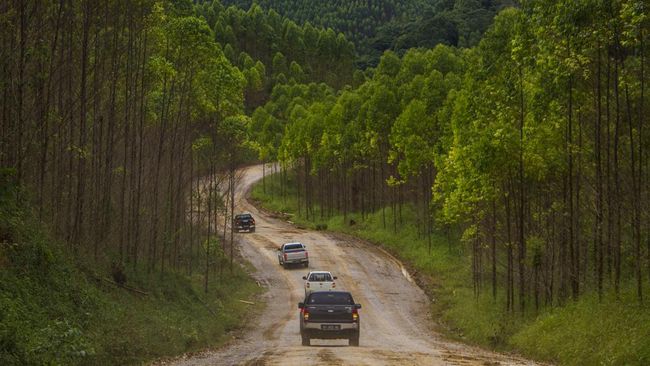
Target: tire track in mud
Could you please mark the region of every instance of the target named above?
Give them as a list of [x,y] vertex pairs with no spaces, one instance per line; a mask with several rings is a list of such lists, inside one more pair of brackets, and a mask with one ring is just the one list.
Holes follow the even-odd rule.
[[[264,337],[270,340],[274,340],[278,339],[278,331],[285,327],[287,323],[291,320],[292,314],[291,312],[287,312],[286,314],[275,323],[268,327],[263,333]],[[293,280],[285,271],[281,271],[284,282],[286,286],[284,288],[290,291],[289,306],[297,304],[299,300],[292,288],[291,284]],[[253,239],[263,244],[265,248],[270,249],[275,251],[279,246],[275,245],[272,241],[262,236],[259,236]]]
[[343,360],[335,356],[333,352],[329,350],[325,349],[321,349],[323,350],[318,351],[317,356],[319,357],[321,362],[325,365],[339,365],[343,364]]

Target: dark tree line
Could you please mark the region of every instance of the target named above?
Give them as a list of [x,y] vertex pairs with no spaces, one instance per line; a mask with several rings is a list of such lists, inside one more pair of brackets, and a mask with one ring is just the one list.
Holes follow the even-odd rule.
[[255,3],[265,9],[272,10],[300,24],[312,23],[316,26],[332,28],[337,32],[341,32],[355,44],[357,52],[356,65],[362,69],[369,67],[376,67],[383,52],[389,49],[402,54],[412,47],[424,47],[431,48],[438,44],[468,47],[476,45],[498,11],[516,2],[508,0],[466,1],[454,1],[438,0],[434,1],[414,0],[405,1],[385,0],[355,1],[320,1],[274,0],[255,1],[247,0],[223,0],[223,4],[233,4],[248,10]]
[[344,35],[329,28],[317,28],[308,23],[300,25],[272,10],[265,11],[257,4],[245,10],[232,6],[226,8],[218,1],[206,1],[196,7],[197,14],[205,18],[213,30],[217,41],[224,46],[224,53],[229,60],[243,71],[248,82],[246,90],[246,105],[251,110],[265,103],[273,86],[279,83],[316,81],[323,82],[338,88],[351,82],[354,69],[354,46]]

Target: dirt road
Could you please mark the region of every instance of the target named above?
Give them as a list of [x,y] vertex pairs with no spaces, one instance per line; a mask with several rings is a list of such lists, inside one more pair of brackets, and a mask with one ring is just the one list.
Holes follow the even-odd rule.
[[[252,319],[242,337],[223,348],[174,361],[174,365],[231,365],[235,364],[254,365],[535,365],[531,362],[498,354],[441,339],[432,328],[427,297],[412,280],[399,262],[378,248],[359,241],[344,240],[332,234],[298,229],[284,221],[272,218],[257,209],[245,200],[245,193],[255,181],[262,178],[262,165],[246,169],[236,200],[239,211],[251,211],[256,218],[257,232],[238,234],[240,252],[258,269],[254,275],[261,284],[267,288],[265,299],[267,306],[263,313]],[[347,340],[312,340],[312,347],[301,346],[297,305],[304,295],[302,277],[309,271],[301,266],[284,270],[278,263],[276,250],[283,242],[298,241],[305,243],[310,253],[310,270],[329,270],[338,276],[337,287],[351,291],[357,303],[362,303],[360,347],[347,347]]]

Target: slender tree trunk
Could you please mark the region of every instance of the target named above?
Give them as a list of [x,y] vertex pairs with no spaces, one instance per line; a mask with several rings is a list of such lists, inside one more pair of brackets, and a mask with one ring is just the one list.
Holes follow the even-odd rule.
[[497,297],[497,262],[496,253],[497,255],[496,246],[496,220],[497,222],[496,213],[496,201],[493,197],[491,204],[491,222],[490,233],[492,268],[492,291],[493,301],[496,301]]
[[634,246],[634,257],[637,295],[639,302],[643,303],[643,278],[641,270],[641,239],[640,216],[640,187],[638,187],[637,174],[641,174],[636,170],[636,162],[637,158],[634,142],[634,129],[632,119],[632,114],[631,103],[629,93],[629,87],[626,83],[625,88],[626,108],[627,106],[626,114],[628,122],[630,146],[630,161],[632,186],[631,205],[633,210],[632,215],[633,219],[632,224],[632,238]]
[[613,149],[614,155],[613,159],[614,177],[614,193],[617,198],[615,202],[615,213],[616,217],[615,228],[615,257],[614,284],[615,292],[618,298],[620,291],[621,263],[622,248],[621,247],[621,196],[619,172],[619,161],[618,157],[620,132],[620,109],[619,74],[620,45],[617,40],[617,57],[615,62],[614,75],[614,94],[616,107],[614,133],[614,145]]
[[513,248],[514,244],[512,240],[511,207],[510,194],[506,193],[504,196],[505,201],[506,213],[507,249],[507,294],[506,309],[509,311],[514,311],[514,264],[514,259]]
[[601,158],[601,78],[601,51],[599,46],[597,51],[596,92],[596,115],[595,138],[595,145],[594,149],[596,164],[596,216],[594,232],[595,241],[594,244],[597,254],[595,258],[596,262],[594,263],[597,268],[597,284],[599,299],[602,300],[603,290],[603,257],[604,253],[603,248],[602,232],[603,212],[603,198]]
[[[235,191],[235,168],[233,160],[234,156],[231,155],[230,176],[229,175],[230,187],[230,208],[231,216],[234,220]],[[234,245],[234,228],[231,224],[230,237],[230,261],[229,268],[231,274],[233,271]]]
[[522,313],[525,311],[526,285],[525,278],[526,243],[525,240],[525,220],[524,215],[525,209],[525,193],[524,170],[523,154],[524,140],[524,101],[523,78],[523,67],[519,65],[519,98],[520,116],[519,137],[520,141],[519,150],[519,209],[518,236],[518,257],[519,273],[520,309]]

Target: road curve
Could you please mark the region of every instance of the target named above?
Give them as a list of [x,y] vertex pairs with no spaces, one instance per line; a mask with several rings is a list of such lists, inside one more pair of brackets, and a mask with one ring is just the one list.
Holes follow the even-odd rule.
[[[347,239],[329,233],[298,229],[286,222],[271,217],[248,202],[244,194],[262,177],[262,165],[245,168],[236,198],[238,211],[250,211],[256,219],[257,226],[256,233],[237,234],[239,251],[256,269],[254,276],[267,290],[263,298],[267,305],[264,311],[251,320],[240,338],[221,348],[183,357],[169,363],[179,366],[213,365],[536,365],[532,362],[511,356],[499,354],[443,339],[433,330],[428,297],[410,278],[399,262],[383,251],[362,241]],[[303,298],[303,283],[301,278],[309,271],[302,267],[284,269],[278,264],[276,250],[283,242],[298,241],[305,243],[310,253],[310,270],[330,270],[338,277],[337,286],[352,292],[356,302],[362,303],[360,347],[347,347],[347,340],[312,340],[312,347],[301,346],[297,303]]]

